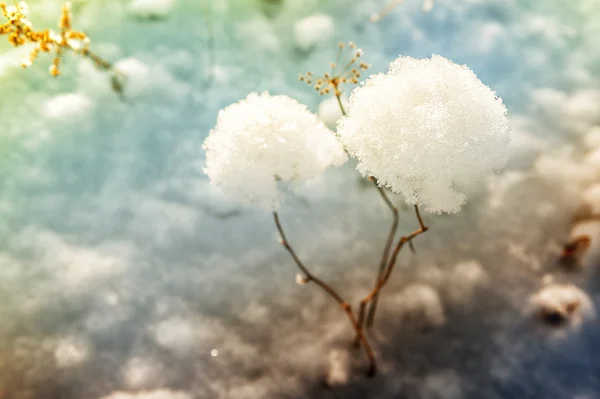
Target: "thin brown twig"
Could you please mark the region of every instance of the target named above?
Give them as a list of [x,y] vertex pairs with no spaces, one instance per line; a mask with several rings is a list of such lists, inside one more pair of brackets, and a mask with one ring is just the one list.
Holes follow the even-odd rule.
[[[392,213],[393,217],[392,225],[391,225],[381,259],[377,276],[375,283],[376,284],[382,276],[388,261],[390,252],[399,222],[398,209],[391,201],[382,187],[380,187],[376,179],[372,178],[371,180],[373,181],[378,191],[386,204]],[[376,295],[369,307],[366,322],[366,327],[371,327],[373,324],[378,301],[378,295]]]
[[337,302],[347,315],[359,341],[364,350],[369,362],[369,367],[367,373],[368,376],[372,376],[376,373],[377,367],[374,352],[360,326],[353,312],[350,304],[346,301],[329,285],[313,275],[306,267],[298,257],[288,241],[281,225],[278,213],[274,211],[273,213],[275,224],[280,236],[280,242],[290,254],[296,264],[304,275],[304,283],[313,282],[320,287],[327,293]]
[[410,242],[414,238],[428,230],[428,228],[424,223],[417,204],[414,208],[420,227],[407,236],[404,236],[400,238],[393,252],[384,274],[378,280],[371,292],[360,302],[358,320],[359,330],[356,337],[357,341],[362,336],[364,336],[363,327],[366,306],[378,295],[389,279],[397,261],[397,257],[400,251],[405,244]]

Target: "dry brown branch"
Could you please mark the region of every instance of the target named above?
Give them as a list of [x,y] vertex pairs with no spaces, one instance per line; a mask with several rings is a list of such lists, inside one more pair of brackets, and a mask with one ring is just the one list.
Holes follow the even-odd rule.
[[280,236],[280,242],[289,253],[298,267],[304,275],[301,282],[306,283],[313,282],[321,288],[339,304],[347,316],[353,328],[359,343],[363,348],[368,359],[369,365],[367,372],[367,376],[373,376],[376,372],[377,368],[375,356],[372,348],[362,330],[352,309],[350,304],[345,300],[329,285],[313,275],[309,271],[298,257],[287,239],[280,222],[278,212],[273,212],[275,224]]

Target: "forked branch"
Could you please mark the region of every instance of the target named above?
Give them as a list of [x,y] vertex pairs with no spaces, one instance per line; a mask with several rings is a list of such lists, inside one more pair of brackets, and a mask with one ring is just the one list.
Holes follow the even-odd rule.
[[357,342],[363,334],[363,328],[366,306],[376,298],[389,279],[396,264],[398,255],[405,244],[410,243],[412,239],[427,231],[428,227],[424,223],[417,204],[414,207],[416,215],[420,228],[414,231],[407,236],[404,236],[400,238],[392,254],[389,262],[383,275],[379,278],[371,292],[360,302],[358,320],[359,330],[356,337]]
[[[392,213],[393,219],[391,227],[386,242],[381,259],[377,276],[375,283],[376,284],[383,275],[387,264],[391,248],[397,229],[399,221],[398,210],[396,206],[391,201],[383,188],[379,186],[377,180],[372,177],[371,178],[384,201]],[[370,305],[366,322],[367,327],[372,326],[377,306],[378,296],[377,294]]]
[[304,275],[302,282],[306,283],[313,282],[320,287],[336,301],[345,312],[356,334],[357,339],[364,350],[369,362],[369,367],[367,373],[368,376],[373,376],[376,372],[377,367],[374,352],[362,330],[354,313],[349,303],[345,300],[329,285],[313,275],[306,267],[299,258],[289,243],[284,232],[277,212],[273,212],[275,224],[280,236],[280,242],[289,253],[298,267]]

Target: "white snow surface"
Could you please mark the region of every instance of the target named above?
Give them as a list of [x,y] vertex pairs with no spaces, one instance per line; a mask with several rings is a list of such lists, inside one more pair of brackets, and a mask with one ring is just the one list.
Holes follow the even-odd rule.
[[[27,70],[19,66],[29,49],[12,49],[5,41],[0,52],[0,121],[0,399],[100,399],[461,398],[600,398],[600,321],[586,316],[578,328],[563,328],[560,340],[536,323],[527,304],[548,282],[577,287],[597,311],[600,301],[597,264],[576,272],[563,270],[556,261],[573,228],[597,231],[598,223],[571,224],[582,202],[595,201],[600,174],[595,154],[600,144],[595,100],[600,92],[599,1],[552,2],[528,0],[437,0],[426,14],[421,0],[405,1],[374,24],[368,18],[383,9],[389,0],[175,1],[165,17],[141,19],[131,13],[128,0],[73,1],[74,27],[89,33],[93,50],[127,71],[124,102],[111,89],[109,76],[86,60],[65,54],[60,78],[47,75],[51,57],[42,56]],[[384,72],[399,55],[423,58],[438,54],[468,67],[503,99],[518,137],[511,145],[511,159],[504,171],[465,191],[469,201],[457,215],[424,215],[429,231],[415,240],[416,255],[404,247],[389,283],[382,292],[374,327],[368,332],[379,362],[379,374],[373,379],[364,378],[365,358],[352,347],[353,334],[341,309],[313,284],[296,285],[298,269],[278,242],[272,219],[261,210],[241,207],[208,182],[203,142],[217,121],[218,111],[256,91],[291,96],[315,112],[325,98],[297,80],[298,73],[328,71],[339,41],[353,40],[362,49],[371,74]],[[287,196],[280,219],[299,257],[317,275],[333,285],[355,307],[372,286],[392,218],[373,185],[358,174],[353,161],[327,171]],[[295,47],[294,24],[316,13],[331,16],[336,30],[309,53]],[[55,28],[62,1],[30,1],[29,13],[36,26]],[[390,195],[400,209],[399,234],[408,234],[419,226],[412,211],[400,196]],[[435,322],[419,328],[423,317]]]

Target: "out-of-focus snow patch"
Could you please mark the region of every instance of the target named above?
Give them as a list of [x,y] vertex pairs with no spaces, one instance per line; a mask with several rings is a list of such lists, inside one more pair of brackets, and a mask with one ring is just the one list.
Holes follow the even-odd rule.
[[19,247],[33,252],[48,270],[53,270],[58,280],[71,290],[90,290],[89,284],[118,274],[127,269],[135,253],[135,249],[130,244],[115,242],[96,248],[73,245],[65,241],[62,236],[54,232],[41,230],[34,228],[26,228],[16,239],[15,244]]
[[91,350],[89,342],[81,337],[66,337],[59,340],[54,353],[56,363],[59,368],[67,368],[79,365],[85,361],[89,357]]
[[190,350],[196,350],[198,343],[199,345],[196,326],[189,320],[181,318],[173,318],[159,322],[154,328],[154,338],[158,345],[168,349],[178,355],[184,355],[189,354]]
[[583,89],[570,93],[550,88],[541,88],[532,92],[532,106],[543,118],[547,118],[552,124],[574,135],[579,136],[584,134],[592,127],[600,123],[600,91],[592,89]]
[[148,89],[156,78],[152,73],[150,67],[136,58],[127,58],[116,63],[115,68],[121,72],[126,76],[126,92],[128,96],[136,97],[148,90]]
[[600,148],[600,126],[594,126],[585,134],[583,138],[583,142],[587,150],[593,150],[599,148]]
[[513,128],[511,132],[511,141],[509,145],[510,158],[509,167],[515,168],[516,167],[521,169],[528,168],[534,163],[539,154],[548,149],[548,142],[529,131],[530,119],[525,117],[516,117],[511,119],[511,124]]
[[[335,130],[337,122],[343,115],[337,100],[335,97],[331,96],[322,101],[319,105],[318,110],[318,115],[323,121],[328,128]],[[343,94],[341,98],[342,105],[346,110],[348,106],[348,97]]]
[[197,210],[190,206],[166,201],[149,196],[138,196],[136,203],[135,215],[129,226],[131,232],[149,242],[155,245],[164,246],[168,245],[182,236],[191,235],[194,231],[199,219],[199,215]]
[[544,179],[550,183],[560,185],[564,192],[577,193],[584,187],[597,179],[595,170],[577,159],[577,157],[570,148],[566,148],[556,153],[541,155],[536,161],[534,167],[536,172]]
[[571,40],[575,38],[578,32],[573,27],[563,24],[554,18],[538,15],[529,15],[523,19],[523,32],[530,37],[539,37],[543,39],[545,43],[552,45],[554,47],[563,48],[569,44]]
[[328,367],[326,379],[328,385],[332,387],[347,384],[350,378],[350,372],[351,360],[348,351],[342,349],[336,348],[329,351],[328,362]]
[[[595,312],[592,300],[584,291],[570,284],[550,284],[539,291],[530,298],[530,312],[537,317],[543,324],[553,327],[566,327],[569,329],[577,329],[585,322],[595,318]],[[552,334],[553,338],[561,338],[565,336],[558,328],[556,334]]]
[[506,204],[506,200],[510,195],[512,188],[518,184],[526,180],[526,176],[523,172],[517,171],[507,171],[500,174],[494,175],[490,175],[487,179],[486,183],[489,194],[488,199],[488,205],[491,210],[499,208]]
[[450,371],[437,372],[429,375],[424,379],[422,397],[424,399],[458,399],[463,397],[460,377],[454,371]]
[[29,59],[30,54],[35,45],[31,43],[12,49],[3,52],[0,56],[0,76],[2,76],[9,72],[10,70],[22,67],[23,61]]
[[189,394],[181,391],[177,391],[162,389],[158,390],[146,391],[132,393],[121,391],[114,392],[108,395],[101,398],[102,399],[192,399],[192,396]]
[[583,163],[591,168],[595,173],[596,174],[600,173],[600,148],[599,148],[595,150],[587,153],[583,159]]
[[472,35],[473,47],[484,53],[488,53],[494,50],[499,45],[505,45],[506,41],[505,39],[507,34],[506,29],[503,25],[494,21],[483,23],[478,29],[478,32]]
[[[228,359],[236,359],[240,361],[244,359],[253,359],[256,355],[256,349],[243,341],[234,333],[226,330],[219,322],[204,318],[199,319],[174,316],[160,321],[155,325],[151,327],[151,333],[156,343],[179,357],[201,356],[205,358]],[[161,310],[171,309],[170,305]]]
[[[581,237],[585,237],[589,240],[587,248],[579,260],[580,264],[585,268],[597,266],[600,259],[600,220],[596,217],[600,214],[596,213],[591,218],[582,220],[577,222],[573,225],[569,234],[569,242],[573,242]],[[593,192],[587,192],[588,200],[593,201],[592,210],[597,211],[600,206],[600,202],[598,197],[600,185],[597,184]],[[590,198],[593,194],[594,198]]]
[[132,0],[129,6],[129,12],[133,15],[137,17],[148,18],[163,18],[167,16],[171,10],[176,0]]
[[[171,75],[163,66],[160,62],[150,65],[134,57],[130,57],[121,60],[116,63],[114,68],[124,76],[123,88],[126,99],[133,99],[151,94],[159,91],[163,97],[166,94],[169,97],[180,99],[184,97],[188,94],[190,89],[189,85],[184,84]],[[105,83],[110,87],[109,83]]]
[[400,293],[389,296],[386,300],[387,304],[397,316],[406,322],[413,323],[419,328],[424,328],[437,327],[443,325],[445,321],[445,311],[439,295],[435,289],[428,285],[420,283],[414,283],[403,289]]
[[258,14],[257,14],[244,21],[236,24],[234,27],[236,31],[236,36],[243,41],[249,37],[253,38],[252,42],[260,48],[272,52],[276,52],[280,47],[280,41],[278,35],[273,27],[266,18]]
[[209,215],[220,219],[224,219],[237,214],[241,211],[242,207],[240,204],[225,194],[221,188],[213,185],[207,180],[200,180],[191,182],[187,186],[187,191],[190,198],[192,200],[205,210]]
[[600,183],[596,183],[586,188],[583,192],[581,196],[581,200],[583,204],[589,208],[590,213],[600,215]]
[[61,94],[53,97],[46,101],[42,106],[41,112],[46,117],[54,119],[62,119],[71,121],[71,118],[85,116],[93,104],[87,95],[80,93],[68,93],[66,94]]
[[464,304],[470,302],[478,288],[487,283],[489,279],[487,274],[481,264],[474,260],[457,263],[449,272],[448,283],[446,287],[447,293],[450,299],[454,302]]
[[122,377],[128,389],[134,389],[147,388],[151,385],[155,385],[160,381],[164,366],[159,362],[151,358],[133,357],[121,368]]
[[333,20],[330,16],[323,14],[316,14],[297,21],[294,26],[294,38],[296,46],[302,50],[307,51],[311,49],[320,43],[327,41],[331,36],[334,30],[334,24]]
[[592,125],[600,123],[600,91],[589,89],[580,90],[572,94],[564,106],[564,112],[566,117],[571,120],[577,133],[582,133],[589,129]]

